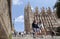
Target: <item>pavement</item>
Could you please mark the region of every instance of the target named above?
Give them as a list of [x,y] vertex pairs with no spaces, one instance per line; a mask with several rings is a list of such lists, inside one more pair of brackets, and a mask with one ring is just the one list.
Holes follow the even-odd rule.
[[60,39],[60,36],[53,36],[53,37],[49,35],[45,36],[43,34],[43,38],[41,35],[37,37],[38,36],[34,36],[37,38],[33,38],[33,35],[28,35],[30,34],[26,35],[22,35],[24,36],[20,35],[13,36],[15,35],[13,35],[12,39]]

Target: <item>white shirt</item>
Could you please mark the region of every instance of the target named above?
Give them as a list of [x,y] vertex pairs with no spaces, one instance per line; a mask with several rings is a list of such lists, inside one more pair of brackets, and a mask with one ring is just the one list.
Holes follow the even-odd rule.
[[40,27],[44,28],[43,23],[39,24],[38,25],[39,29]]
[[44,30],[43,22],[41,25]]

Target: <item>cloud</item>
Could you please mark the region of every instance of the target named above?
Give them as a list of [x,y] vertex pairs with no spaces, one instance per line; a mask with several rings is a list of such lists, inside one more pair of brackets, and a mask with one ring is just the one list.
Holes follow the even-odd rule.
[[15,22],[19,22],[23,23],[24,21],[24,16],[22,15],[18,16],[20,17],[15,18]]
[[31,7],[32,10],[35,10],[33,9],[35,8]]
[[20,0],[12,0],[13,5],[20,5],[24,3]]
[[33,10],[33,7],[30,8]]

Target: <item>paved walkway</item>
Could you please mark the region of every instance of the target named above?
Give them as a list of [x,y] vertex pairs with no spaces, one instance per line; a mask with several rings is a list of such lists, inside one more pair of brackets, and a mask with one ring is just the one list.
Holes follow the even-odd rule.
[[33,37],[32,35],[24,35],[23,37],[20,35],[15,36],[17,37],[13,36],[12,39],[59,39],[60,39],[60,36],[54,36],[53,38],[49,35],[45,36],[43,36],[43,38],[41,36],[34,38]]

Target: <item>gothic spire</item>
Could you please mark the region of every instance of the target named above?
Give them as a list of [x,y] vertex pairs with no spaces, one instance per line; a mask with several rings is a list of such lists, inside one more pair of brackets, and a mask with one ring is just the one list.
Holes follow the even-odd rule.
[[35,13],[38,14],[39,12],[38,7],[35,8]]
[[36,12],[38,12],[38,7],[35,8]]
[[43,6],[41,10],[42,15],[45,15],[45,8]]
[[50,15],[52,12],[51,13],[51,9],[52,8],[48,7],[47,13]]
[[29,3],[28,1],[27,8],[31,8],[30,2]]

